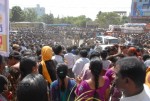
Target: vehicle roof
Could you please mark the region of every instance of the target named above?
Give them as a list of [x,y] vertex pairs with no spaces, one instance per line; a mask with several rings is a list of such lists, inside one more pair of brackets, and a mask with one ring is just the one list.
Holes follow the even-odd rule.
[[108,36],[98,36],[96,37],[101,37],[109,39],[118,39],[116,37]]

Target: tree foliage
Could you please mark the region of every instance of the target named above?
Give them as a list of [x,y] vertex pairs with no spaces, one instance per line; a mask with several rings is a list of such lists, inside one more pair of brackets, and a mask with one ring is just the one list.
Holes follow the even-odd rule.
[[37,21],[37,14],[33,8],[28,8],[24,10],[25,20],[26,21],[32,22]]
[[41,21],[47,24],[53,24],[54,22],[54,17],[52,13],[48,14],[46,14],[41,17]]
[[62,23],[71,24],[81,27],[86,27],[86,25],[88,22],[95,23],[97,24],[98,22],[99,27],[106,28],[108,28],[109,25],[117,25],[125,23],[128,23],[130,21],[129,17],[125,16],[121,17],[121,16],[114,12],[103,12],[99,11],[97,15],[97,17],[95,21],[92,21],[92,19],[88,18],[84,15],[82,15],[75,17],[71,16],[65,17],[60,18],[59,16],[55,18],[54,17],[52,13],[43,15],[43,16],[38,17],[36,12],[34,8],[27,8],[24,10],[22,10],[19,6],[16,6],[12,7],[12,10],[10,10],[10,21],[18,22],[21,21],[36,22],[34,21],[43,22],[47,24],[58,24]]
[[104,28],[108,28],[109,25],[116,25],[121,24],[121,16],[120,16],[117,14],[113,12],[106,12],[102,13],[104,12],[99,12],[97,15],[96,23],[97,22],[98,22],[100,26],[100,27]]
[[24,14],[22,9],[18,6],[14,6],[13,8],[12,6],[12,9],[10,13],[11,15],[10,14],[11,18],[10,21],[17,22],[25,20],[24,19]]

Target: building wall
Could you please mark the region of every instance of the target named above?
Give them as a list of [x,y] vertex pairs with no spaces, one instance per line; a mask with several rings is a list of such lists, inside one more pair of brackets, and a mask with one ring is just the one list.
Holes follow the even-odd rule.
[[146,16],[150,16],[150,0],[132,0],[131,11],[131,16],[134,17],[139,17]]

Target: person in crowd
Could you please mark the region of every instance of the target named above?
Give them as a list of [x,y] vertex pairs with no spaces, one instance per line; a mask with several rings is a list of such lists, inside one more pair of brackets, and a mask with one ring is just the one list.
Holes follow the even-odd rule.
[[13,44],[12,46],[12,50],[15,51],[21,52],[20,51],[20,46],[17,44]]
[[39,73],[43,75],[43,77],[47,80],[49,84],[53,81],[56,80],[56,72],[55,68],[56,70],[56,65],[54,61],[52,59],[53,52],[51,47],[47,46],[43,46],[42,49],[41,53],[42,57],[42,60],[39,66]]
[[109,101],[120,101],[120,99],[122,95],[121,91],[117,88],[116,87],[114,82],[115,76],[115,66],[117,59],[118,61],[117,57],[112,57],[108,59],[112,62],[110,63],[112,63],[111,68],[106,71],[105,76],[107,76],[109,78],[111,86],[109,97]]
[[16,87],[19,81],[20,71],[19,64],[20,66],[21,54],[19,52],[15,51],[14,51],[12,52],[11,52],[8,58],[8,64],[7,62],[8,68],[8,73],[9,71],[8,80],[10,81],[11,85],[10,89],[12,92],[14,101],[16,98]]
[[0,101],[8,101],[8,96],[6,92],[8,89],[8,80],[5,76],[1,75],[0,76]]
[[103,50],[100,54],[100,55],[102,59],[103,66],[103,70],[102,75],[104,75],[106,71],[110,68],[111,64],[111,61],[106,59],[108,55],[107,51],[105,50]]
[[63,48],[61,45],[55,45],[53,48],[54,53],[55,55],[51,58],[54,60],[58,63],[64,63],[64,60],[62,56]]
[[131,47],[129,48],[128,48],[127,52],[127,56],[137,56],[137,52],[135,47]]
[[0,75],[6,75],[5,66],[4,58],[1,54],[0,56]]
[[68,67],[68,75],[73,78],[74,76],[72,70],[73,66],[75,62],[75,58],[73,54],[71,52],[72,48],[71,50],[71,47],[67,47],[67,54],[64,55],[64,60],[65,60]]
[[29,58],[23,58],[20,62],[20,68],[19,66],[21,75],[20,80],[21,80],[26,76],[29,74],[34,73],[38,73],[38,67],[36,61]]
[[[78,85],[75,91],[76,95],[77,95],[77,99],[82,101],[86,101],[86,100],[91,98],[98,99],[102,101],[108,101],[109,93],[109,87],[110,83],[109,79],[105,76],[102,76],[100,75],[102,71],[103,66],[102,65],[102,61],[99,60],[101,59],[94,59],[90,61],[90,65],[89,67],[91,71],[92,75],[90,79],[83,81]],[[98,100],[93,100],[96,101]]]
[[[91,72],[89,68],[90,64],[90,62],[89,62],[85,64],[81,73],[80,78],[76,78],[80,80],[81,77],[81,80],[86,80],[90,79],[91,75],[92,76]],[[92,52],[91,53],[89,58],[91,62],[92,59],[97,59],[95,58],[100,59],[100,53],[96,51],[94,51]]]
[[79,53],[79,49],[75,49],[77,50],[74,50],[74,56],[76,62],[80,57]]
[[72,79],[67,76],[68,70],[68,66],[64,64],[59,64],[58,63],[57,68],[56,72],[57,70],[57,75],[58,79],[53,82],[52,83],[50,88],[51,100],[52,101],[74,101],[75,97],[74,91],[76,84],[75,80]]
[[72,69],[73,72],[75,76],[75,78],[81,75],[81,72],[85,64],[89,62],[89,59],[87,57],[88,54],[86,50],[81,50],[80,53],[80,57],[75,63]]
[[144,54],[142,60],[143,58],[143,62],[145,62],[145,61],[150,59],[150,55],[148,54]]
[[145,85],[144,85],[146,73],[146,70],[144,65],[143,62],[141,62],[138,58],[134,57],[125,57],[127,58],[120,59],[120,60],[116,62],[115,73],[115,83],[117,88],[122,91],[123,95],[120,100],[121,101],[150,101],[150,97],[149,88]]
[[16,92],[17,92],[17,101],[48,101],[48,95],[47,91],[48,93],[47,88],[47,83],[43,77],[42,75],[38,74],[29,74],[25,77],[24,77],[22,81],[18,84]]
[[9,56],[8,59],[8,63],[7,63],[9,68],[12,69],[14,69],[19,70],[19,66],[21,58],[21,54],[20,53],[16,51],[12,51]]

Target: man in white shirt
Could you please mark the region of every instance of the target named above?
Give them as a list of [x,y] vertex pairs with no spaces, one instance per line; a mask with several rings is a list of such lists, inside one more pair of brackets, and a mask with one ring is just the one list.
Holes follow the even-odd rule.
[[63,49],[61,45],[55,45],[53,48],[53,50],[55,54],[52,58],[52,60],[54,60],[58,63],[64,63],[63,56],[62,58],[62,53]]
[[67,54],[64,55],[64,59],[68,67],[68,73],[69,77],[73,77],[72,78],[74,77],[72,70],[73,66],[75,62],[75,57],[71,52],[72,48],[71,50],[71,47],[67,47]]
[[150,101],[150,89],[146,86],[144,85],[146,72],[144,64],[137,58],[135,57],[128,57],[124,58],[120,60],[116,63],[115,71],[116,77],[115,81],[116,85],[116,87],[122,91],[123,95],[121,99],[119,100],[122,101]]
[[76,77],[80,75],[83,68],[86,63],[90,62],[91,61],[87,58],[86,58],[88,54],[86,50],[81,50],[80,52],[80,56],[81,56],[75,63],[72,69],[73,72],[75,76]]

